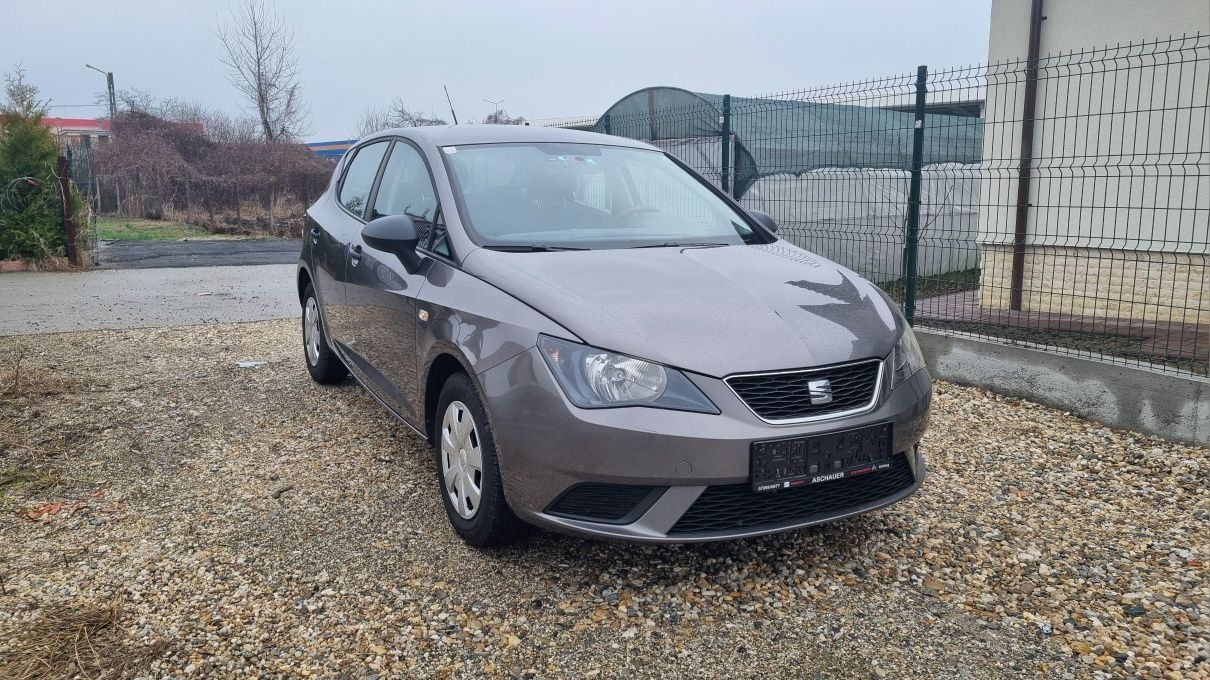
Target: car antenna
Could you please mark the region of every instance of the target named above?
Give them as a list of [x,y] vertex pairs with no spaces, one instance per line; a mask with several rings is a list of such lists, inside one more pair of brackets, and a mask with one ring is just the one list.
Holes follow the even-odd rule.
[[457,117],[452,104],[448,90],[447,86],[443,84],[443,87],[450,107],[451,115],[456,126],[458,123]]

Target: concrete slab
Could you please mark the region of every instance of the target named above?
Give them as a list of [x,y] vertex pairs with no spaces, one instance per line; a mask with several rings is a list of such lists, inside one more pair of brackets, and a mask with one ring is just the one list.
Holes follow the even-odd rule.
[[987,388],[996,392],[1053,406],[1113,427],[1138,431],[1204,446],[1210,445],[1210,379],[1169,373],[1100,360],[977,339],[946,335],[917,328],[917,334],[931,374],[943,380]]
[[274,265],[102,270],[61,273],[11,273],[0,275],[0,335],[10,335],[105,329],[249,321],[292,317],[300,313],[295,286],[295,264]]

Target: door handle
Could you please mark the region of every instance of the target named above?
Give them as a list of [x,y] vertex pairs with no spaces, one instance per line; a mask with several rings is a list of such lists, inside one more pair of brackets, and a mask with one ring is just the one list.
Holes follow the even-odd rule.
[[319,227],[312,227],[310,230],[310,234],[315,242],[317,243],[321,235],[321,231]]
[[363,255],[363,248],[359,245],[353,245],[350,249],[350,261],[352,266],[357,266],[359,263]]

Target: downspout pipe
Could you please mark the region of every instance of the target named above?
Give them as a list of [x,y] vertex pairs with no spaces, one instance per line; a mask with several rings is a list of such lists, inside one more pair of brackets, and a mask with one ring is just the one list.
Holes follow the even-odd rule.
[[1044,20],[1043,9],[1044,0],[1032,0],[1028,41],[1026,74],[1020,143],[1018,177],[1010,289],[1010,311],[1020,311],[1022,307],[1025,250],[1031,204],[1032,169],[1034,140],[1041,27]]

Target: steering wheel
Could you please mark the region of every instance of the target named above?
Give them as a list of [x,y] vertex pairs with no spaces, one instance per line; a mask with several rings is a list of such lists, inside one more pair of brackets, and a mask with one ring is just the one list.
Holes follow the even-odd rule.
[[621,219],[634,215],[646,213],[656,213],[661,211],[651,206],[641,205],[637,205],[626,209],[610,217],[608,221],[608,226],[616,226]]

